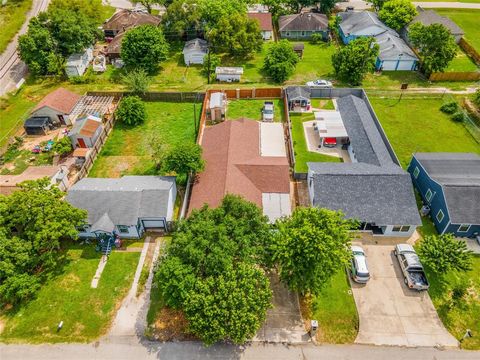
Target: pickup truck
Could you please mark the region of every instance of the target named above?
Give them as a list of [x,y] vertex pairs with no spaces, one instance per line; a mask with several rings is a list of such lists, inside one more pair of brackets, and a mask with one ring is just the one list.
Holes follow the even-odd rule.
[[419,290],[426,290],[430,287],[427,279],[422,265],[419,258],[414,249],[411,245],[407,244],[397,244],[395,247],[394,253],[399,263],[402,272],[404,277],[404,281],[407,287],[411,289]]
[[263,116],[263,121],[268,122],[273,122],[274,118],[274,106],[273,102],[267,101],[265,101],[264,104],[262,112]]

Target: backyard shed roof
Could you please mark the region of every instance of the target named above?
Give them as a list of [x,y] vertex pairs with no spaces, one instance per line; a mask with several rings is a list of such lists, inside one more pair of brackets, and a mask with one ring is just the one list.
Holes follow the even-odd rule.
[[413,154],[431,178],[442,185],[450,217],[450,222],[458,224],[480,224],[480,156],[472,153],[417,153]]
[[259,24],[260,28],[260,30],[265,31],[273,31],[272,18],[271,13],[267,12],[249,12],[247,16],[251,19],[257,20]]
[[279,31],[324,31],[328,30],[328,19],[326,15],[317,13],[308,12],[308,13],[293,14],[289,15],[279,16]]
[[136,225],[139,218],[145,218],[149,217],[158,218],[167,216],[170,190],[175,184],[175,177],[147,176],[125,176],[117,179],[105,178],[84,178],[71,187],[67,193],[66,200],[75,207],[87,210],[88,214],[88,224],[94,224],[107,214],[113,223],[117,225]]
[[367,11],[356,12],[352,11],[338,13],[342,20],[339,26],[345,35],[357,33],[372,27],[377,27],[379,32],[387,31],[392,30],[387,26],[383,22],[379,20],[378,16],[375,12]]
[[103,27],[104,30],[122,31],[132,27],[149,24],[151,25],[158,26],[160,22],[160,18],[156,16],[146,13],[124,9],[115,13],[111,18],[104,22]]
[[308,100],[310,99],[311,91],[309,87],[305,86],[290,86],[286,88],[286,91],[287,97],[289,101],[294,100],[304,99]]
[[419,6],[417,8],[418,14],[410,23],[407,28],[413,24],[419,22],[427,26],[433,24],[441,24],[445,26],[450,31],[452,35],[462,35],[465,33],[457,24],[447,17],[442,16],[433,10],[425,10]]
[[32,113],[46,106],[64,114],[69,114],[73,109],[79,100],[80,100],[81,96],[66,89],[62,88],[58,88],[47,95],[38,103],[32,111]]
[[392,31],[388,31],[374,37],[379,47],[379,55],[378,57],[382,60],[394,59],[396,60],[400,58],[406,60],[411,59],[418,60],[418,59],[412,49],[406,44],[404,40],[399,37],[398,38],[398,34]]
[[416,225],[421,225],[421,220],[418,213],[411,181],[409,174],[400,170],[391,172],[387,169],[381,167],[358,163],[308,163],[309,170],[313,172],[314,191],[313,206],[323,207],[335,210],[342,210],[347,218],[356,219],[363,222],[373,223],[377,225],[391,225],[395,224]]
[[216,74],[233,75],[242,75],[243,73],[243,67],[216,67],[215,72]]
[[195,50],[196,51],[200,51],[206,53],[208,52],[208,42],[205,40],[198,38],[194,39],[186,42],[183,49],[183,53],[188,52],[186,51],[191,51]]
[[49,117],[45,117],[41,116],[43,117],[36,117],[28,118],[24,123],[24,127],[37,128],[43,128],[43,127],[48,125],[50,121]]
[[87,137],[91,137],[97,132],[98,128],[102,126],[102,121],[100,118],[90,115],[82,119],[77,121],[71,131],[69,135],[73,135],[77,134]]

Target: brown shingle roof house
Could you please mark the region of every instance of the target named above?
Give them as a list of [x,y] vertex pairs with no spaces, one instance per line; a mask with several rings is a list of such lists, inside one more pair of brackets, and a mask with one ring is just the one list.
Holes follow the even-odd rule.
[[265,12],[251,12],[253,13],[248,13],[248,17],[257,21],[259,24],[262,35],[263,40],[268,40],[272,38],[273,34],[273,30],[272,19],[271,13]]
[[115,37],[118,33],[126,30],[130,28],[135,27],[142,25],[148,24],[158,26],[160,22],[160,18],[156,16],[146,13],[124,9],[115,13],[111,18],[104,22],[102,27],[105,35],[105,37]]
[[58,88],[43,98],[31,112],[31,117],[49,117],[53,124],[72,125],[69,116],[77,103],[80,100],[81,96],[63,88]]
[[273,221],[279,217],[291,214],[289,168],[289,164],[286,155],[282,124],[276,123],[260,123],[256,121],[245,119],[233,121],[227,121],[205,128],[201,144],[206,165],[205,171],[199,175],[192,191],[189,210],[198,209],[207,204],[212,207],[217,207],[227,193],[239,195],[263,208],[264,213]]

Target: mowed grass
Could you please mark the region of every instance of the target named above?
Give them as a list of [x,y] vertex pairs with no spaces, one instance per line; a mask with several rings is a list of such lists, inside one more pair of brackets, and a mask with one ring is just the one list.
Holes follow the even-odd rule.
[[[480,53],[480,35],[479,37],[480,10],[468,9],[435,9],[440,15],[447,16],[452,20],[465,32],[464,36],[467,41]],[[480,0],[476,0],[475,2],[480,2]]]
[[349,343],[353,343],[357,335],[359,326],[359,321],[356,307],[346,272],[343,268],[336,274],[331,279],[324,287],[319,295],[313,297],[308,301],[310,313],[308,318],[317,320],[319,324],[319,330],[317,334],[317,340],[322,343],[344,344]]
[[439,98],[402,99],[399,103],[397,98],[388,98],[368,97],[386,133],[389,140],[403,167],[407,167],[414,152],[469,152],[480,153],[480,146],[466,129],[463,124],[452,121],[449,116],[441,112],[439,108],[445,101]]
[[229,100],[227,107],[226,116],[228,120],[235,120],[243,117],[254,120],[261,121],[263,116],[262,114],[263,106],[265,101],[270,101],[274,103],[274,122],[284,122],[284,103],[282,99],[267,99],[257,100],[249,99],[245,100],[241,99],[239,100]]
[[[0,336],[0,341],[7,342],[49,343],[68,342],[86,342],[91,341],[106,333],[113,319],[117,307],[130,288],[139,257],[139,252],[123,253],[113,251],[109,258],[96,289],[91,289],[90,284],[100,260],[101,254],[96,252],[93,245],[71,245],[67,251],[69,260],[61,274],[44,284],[35,299],[18,308],[13,309],[3,314],[3,320],[6,326]],[[63,320],[63,328],[57,332],[57,325]]]
[[[285,82],[288,84],[302,85],[309,81],[312,81],[320,78],[325,79],[332,79],[334,75],[331,58],[337,49],[333,43],[326,43],[312,44],[307,41],[303,41],[304,47],[304,54],[302,59],[298,62],[294,74]],[[297,41],[292,41],[292,47],[296,42]]]
[[336,157],[312,152],[308,151],[303,124],[303,122],[314,120],[314,116],[313,113],[297,114],[299,113],[290,113],[290,119],[292,126],[292,135],[295,157],[295,172],[300,173],[305,173],[308,171],[307,162],[341,162],[341,159]]
[[[427,270],[427,275],[430,282],[430,286],[429,293],[433,303],[443,323],[447,329],[455,338],[460,339],[464,336],[466,329],[470,329],[473,334],[473,338],[466,338],[461,344],[462,349],[480,350],[480,320],[480,300],[479,296],[480,292],[480,278],[478,275],[480,272],[480,256],[474,256],[473,261],[473,269],[466,273],[448,273],[444,278],[433,274]],[[452,290],[456,284],[462,282],[467,282],[468,286],[466,294],[461,299],[456,301],[452,300]]]
[[17,32],[19,31],[26,19],[27,14],[30,9],[32,5],[32,0],[10,0],[4,5],[0,5],[0,22],[1,26],[0,37],[0,55],[4,52],[8,45],[12,40]]
[[459,47],[457,51],[457,55],[449,64],[445,72],[474,72],[478,71],[478,68],[474,61]]
[[[117,122],[102,150],[96,160],[89,174],[90,177],[118,177],[129,174],[142,175],[148,175],[155,174],[155,168],[150,156],[149,145],[151,137],[157,137],[166,144],[172,146],[186,142],[195,142],[196,138],[194,120],[194,103],[154,102],[145,102],[147,113],[147,119],[145,123],[135,127],[124,126],[121,122]],[[198,119],[201,109],[201,103],[196,103],[196,119]]]

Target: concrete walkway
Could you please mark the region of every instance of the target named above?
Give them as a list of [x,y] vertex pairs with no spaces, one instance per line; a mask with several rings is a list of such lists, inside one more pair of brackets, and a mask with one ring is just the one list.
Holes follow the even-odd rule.
[[[146,315],[148,311],[151,285],[153,278],[153,266],[159,254],[161,243],[161,238],[157,238],[156,242],[151,242],[151,238],[147,237],[144,244],[137,267],[132,285],[129,292],[117,313],[113,324],[105,341],[114,342],[122,341],[131,342],[139,342],[145,331],[146,325]],[[148,250],[150,246],[155,246],[149,276],[146,283],[144,292],[137,298],[137,292],[138,284]]]
[[109,256],[103,255],[100,260],[95,274],[91,282],[91,288],[97,288],[99,281],[107,263],[108,257]]

